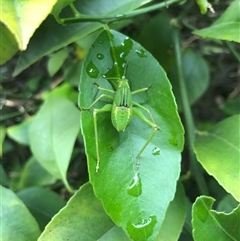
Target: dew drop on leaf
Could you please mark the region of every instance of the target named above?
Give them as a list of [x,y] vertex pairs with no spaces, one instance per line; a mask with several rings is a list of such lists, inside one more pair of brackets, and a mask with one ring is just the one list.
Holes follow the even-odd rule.
[[100,60],[104,59],[104,55],[99,53],[98,55],[97,53],[97,58]]
[[152,152],[153,155],[160,155],[160,148],[156,147],[155,147]]
[[90,61],[87,66],[86,69],[86,71],[89,76],[89,77],[93,78],[97,78],[99,73],[99,72],[98,68],[94,65],[92,61]]
[[147,57],[146,51],[142,49],[140,50],[135,50],[135,51],[139,57]]
[[127,190],[129,195],[137,197],[141,195],[142,191],[142,184],[141,180],[140,175],[139,173],[136,173],[133,178],[132,182],[131,183],[128,187]]
[[136,223],[132,222],[129,221],[127,224],[127,228],[128,232],[132,239],[136,241],[147,240],[147,238],[153,234],[153,229],[156,223],[157,223],[157,219],[155,215],[153,215],[146,219],[143,219],[139,222]]
[[98,41],[99,44],[103,44],[104,42],[104,40],[100,39]]

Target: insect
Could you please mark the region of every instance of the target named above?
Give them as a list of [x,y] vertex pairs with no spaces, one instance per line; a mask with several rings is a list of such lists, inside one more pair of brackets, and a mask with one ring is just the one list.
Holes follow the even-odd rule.
[[[139,163],[140,156],[147,146],[151,141],[156,133],[160,128],[156,125],[154,120],[149,110],[143,106],[136,102],[132,100],[132,96],[148,90],[151,87],[142,88],[131,92],[129,84],[127,79],[126,79],[124,74],[122,78],[117,80],[117,86],[116,90],[106,89],[108,88],[103,88],[95,82],[99,90],[105,92],[98,97],[89,107],[83,107],[82,110],[88,110],[94,106],[97,102],[103,98],[106,98],[112,101],[112,104],[105,104],[102,108],[93,110],[94,130],[95,135],[96,153],[97,162],[96,167],[96,172],[98,172],[100,165],[100,160],[98,140],[97,118],[97,114],[105,112],[111,112],[111,121],[113,125],[118,132],[123,132],[128,126],[131,121],[133,114],[139,118],[151,127],[153,128],[153,130],[149,137],[141,149],[136,156],[137,160],[137,165],[141,164]],[[149,114],[150,120],[140,111],[140,109]]]

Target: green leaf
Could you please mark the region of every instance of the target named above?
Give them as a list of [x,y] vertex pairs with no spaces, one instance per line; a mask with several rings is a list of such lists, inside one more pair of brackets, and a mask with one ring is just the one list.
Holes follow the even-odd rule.
[[[75,103],[77,102],[77,91],[73,89],[71,85],[67,82],[60,85],[55,88],[50,92],[46,92],[43,96],[42,98],[45,100],[52,96],[66,98],[70,100]],[[78,77],[79,79],[79,76]]]
[[51,219],[60,209],[64,207],[66,203],[65,202],[61,197],[52,191],[42,187],[29,187],[18,192],[17,195],[24,203],[35,218],[38,223],[41,230],[45,229],[44,228]]
[[[63,26],[57,23],[55,19],[51,16],[46,19],[34,35],[31,40],[26,51],[21,54],[18,64],[14,72],[15,76],[31,65],[42,57],[76,41],[88,37],[89,34],[95,34],[94,32],[100,28],[101,28],[102,24],[98,23],[80,23],[70,24],[66,26]],[[80,13],[99,16],[100,15],[105,16],[109,14],[113,15],[121,14],[127,12],[131,10],[139,7],[149,1],[141,0],[111,0],[110,2],[107,0],[101,1],[101,7],[99,7],[99,0],[81,0],[74,4],[77,9]],[[72,17],[72,11],[69,16]],[[42,40],[44,35],[44,41]]]
[[58,0],[19,0],[17,1],[5,1],[2,5],[3,8],[1,12],[2,13],[0,19],[7,27],[12,33],[15,37],[18,44],[20,50],[26,50],[29,40],[32,36],[35,31],[46,17],[51,12],[52,8],[57,1]]
[[[186,82],[186,85],[189,102],[192,104],[202,96],[202,95],[206,90],[209,84],[209,69],[207,64],[203,57],[198,53],[193,51],[192,49],[187,49],[183,52],[182,57],[182,66],[184,78]],[[175,95],[178,105],[178,106],[181,111],[182,108],[180,88],[178,78],[176,67],[176,66],[175,62],[171,67],[168,74],[170,80],[173,86],[173,91]]]
[[223,103],[220,107],[221,110],[225,113],[229,115],[231,115],[240,114],[240,99],[238,98],[234,98],[236,99],[230,99]]
[[199,35],[205,38],[211,38],[224,40],[233,41],[240,43],[240,16],[239,12],[240,6],[240,0],[236,0],[231,3],[231,4],[216,22],[213,23],[210,27],[203,29],[194,31],[193,33],[197,35]]
[[7,61],[11,59],[18,50],[18,47],[15,39],[11,32],[1,23],[0,24],[0,30],[1,34],[0,49],[1,53],[0,60],[0,65],[2,65],[6,63]]
[[229,214],[221,212],[216,212],[215,210],[211,210],[212,205],[214,201],[212,197],[202,196],[197,198],[193,206],[192,217],[193,232],[193,236],[195,241],[200,241],[204,240],[213,241],[236,241],[240,239],[239,216],[240,218],[240,205]]
[[211,175],[224,187],[227,192],[231,193],[236,200],[240,201],[240,181],[240,171],[239,173],[240,161],[239,157],[240,155],[240,132],[239,134],[240,126],[240,115],[235,115],[224,120],[220,122],[207,131],[202,132],[198,132],[198,135],[194,144],[194,149],[198,160],[202,165],[207,172]]
[[2,240],[7,241],[11,241],[15,240],[22,241],[26,241],[37,240],[37,237],[41,234],[37,223],[26,207],[18,197],[10,190],[1,186],[0,187],[0,193],[1,197],[0,202],[1,209],[0,210],[0,216],[1,236]]
[[2,157],[3,151],[3,144],[5,137],[6,133],[6,129],[5,126],[0,125],[0,157]]
[[47,185],[55,183],[57,179],[52,175],[44,168],[40,164],[34,157],[31,157],[27,162],[25,165],[20,177],[19,184],[18,188],[20,189],[31,186],[40,186]]
[[78,120],[79,116],[79,112],[72,102],[67,99],[55,96],[50,96],[45,102],[35,117],[29,131],[30,146],[33,153],[36,158],[44,168],[46,168],[54,177],[62,179],[66,186],[68,187],[66,176],[67,169],[70,161],[71,155],[75,141],[79,131],[79,124]]
[[217,207],[217,211],[227,212],[231,212],[237,205],[238,207],[239,202],[238,202],[234,199],[232,195],[228,194],[226,195],[225,195],[219,203]]
[[[167,12],[168,11],[163,11],[148,21],[140,36],[138,40],[138,42],[150,52],[151,52],[153,56],[157,59],[164,69],[166,71],[168,71],[170,65],[171,66],[172,65],[171,60],[170,50],[172,43],[172,28],[170,24],[171,19]],[[148,37],[150,36],[155,36],[153,37]]]
[[[117,79],[123,78],[124,69],[127,63],[126,76],[132,91],[151,86],[147,91],[133,96],[133,100],[148,109],[161,129],[154,137],[140,156],[140,167],[136,165],[137,155],[152,133],[153,129],[135,115],[124,133],[119,133],[112,125],[109,113],[100,113],[97,120],[98,132],[98,142],[100,153],[100,169],[96,174],[96,144],[94,130],[92,109],[81,111],[81,123],[88,163],[90,179],[96,195],[101,201],[106,211],[115,223],[119,226],[134,240],[155,240],[163,221],[167,208],[175,193],[176,185],[180,170],[181,151],[183,146],[183,131],[176,108],[170,85],[165,73],[153,56],[137,43],[128,37],[114,31],[102,31],[91,48],[84,62],[79,87],[79,105],[81,109],[90,106],[102,93],[94,83],[98,83],[102,88],[116,89]],[[95,104],[93,108],[100,108],[111,101],[103,99]],[[146,118],[151,118],[141,109]]]
[[170,241],[174,241],[178,240],[179,237],[185,220],[186,214],[186,200],[185,195],[182,184],[178,182],[177,190],[175,194],[174,200],[171,202],[168,208],[159,234],[156,240],[157,241],[161,241],[165,240]]
[[[71,198],[65,207],[56,215],[55,215],[51,221],[46,227],[44,231],[39,238],[38,241],[66,240],[77,241],[81,240],[88,241],[97,240],[104,235],[115,226],[109,217],[105,213],[101,204],[95,197],[90,184],[85,184]],[[120,240],[118,239],[111,239],[114,240]]]
[[0,166],[0,185],[7,186],[9,186],[9,179],[1,163]]
[[19,143],[25,145],[29,145],[29,130],[30,126],[32,123],[33,122],[33,118],[29,118],[19,124],[11,126],[7,129],[7,133],[10,138]]
[[48,61],[47,66],[48,72],[50,76],[52,76],[57,73],[58,70],[60,69],[67,58],[69,53],[67,48],[64,48],[55,53],[53,53]]

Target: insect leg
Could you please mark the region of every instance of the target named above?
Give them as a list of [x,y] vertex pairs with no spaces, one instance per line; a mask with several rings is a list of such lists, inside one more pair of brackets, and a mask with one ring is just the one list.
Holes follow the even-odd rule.
[[115,99],[111,96],[106,94],[104,94],[100,95],[89,107],[82,107],[83,110],[88,110],[89,109],[94,105],[101,99],[103,98],[107,98],[112,100]]
[[[151,141],[155,135],[156,133],[160,128],[156,125],[154,121],[151,121],[146,118],[142,113],[141,111],[136,108],[133,107],[133,114],[135,115],[142,120],[147,124],[153,128],[153,130],[149,137],[141,149],[138,153],[136,157],[137,159],[137,166],[139,166],[140,162],[140,156],[145,149]],[[146,108],[140,105],[142,108],[142,109],[146,110],[150,115],[152,119],[152,116],[149,111],[150,110],[144,109]],[[137,106],[139,107],[138,104]]]
[[98,88],[98,89],[109,93],[113,93],[114,95],[115,91],[110,89],[104,88],[101,87],[98,83],[94,83]]
[[[133,106],[136,106],[147,112],[151,119],[154,124],[155,124],[155,122],[149,110],[143,106],[137,103],[138,102],[133,102]],[[159,126],[158,128],[160,129]]]
[[133,95],[136,94],[147,91],[151,86],[143,88],[142,88],[134,91],[130,93]]
[[97,114],[99,113],[106,112],[110,112],[112,109],[112,104],[106,104],[105,106],[100,109],[94,109],[93,112],[94,127],[95,137],[96,153],[97,161],[96,168],[96,172],[98,172],[100,163],[99,147],[98,144],[98,138],[97,121]]

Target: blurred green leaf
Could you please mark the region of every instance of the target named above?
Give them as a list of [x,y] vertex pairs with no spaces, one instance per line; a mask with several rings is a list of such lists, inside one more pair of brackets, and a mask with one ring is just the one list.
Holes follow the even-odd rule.
[[29,40],[32,36],[35,31],[51,11],[53,7],[57,0],[19,0],[17,1],[4,1],[4,4],[2,4],[2,9],[0,17],[0,21],[2,21],[5,25],[12,33],[14,35],[17,42],[20,50],[26,50]]
[[240,1],[238,0],[234,0],[230,5],[217,21],[214,22],[210,27],[203,29],[194,31],[193,33],[202,37],[207,38],[211,38],[224,40],[233,41],[240,43],[240,16],[239,12],[240,8]]
[[0,185],[5,186],[9,186],[9,179],[1,163],[0,166]]
[[[75,241],[83,240],[86,241],[99,240],[103,236],[110,230],[115,226],[114,224],[105,212],[101,204],[94,195],[91,185],[88,183],[81,187],[68,202],[66,206],[56,215],[55,215],[51,221],[46,227],[44,231],[39,238],[38,241],[68,240]],[[119,239],[110,239],[113,240],[121,240]]]
[[230,99],[224,102],[220,107],[221,110],[225,113],[229,115],[231,115],[240,114],[240,99],[238,98],[234,98],[236,99]]
[[19,183],[18,189],[20,189],[31,186],[40,186],[52,184],[56,182],[57,178],[51,174],[44,168],[40,164],[34,157],[31,157],[26,163],[22,171]]
[[169,67],[172,63],[171,64],[170,52],[169,50],[171,46],[172,42],[172,28],[170,25],[170,21],[171,19],[167,12],[168,11],[162,11],[150,20],[146,25],[142,31],[138,41],[144,47],[156,58],[166,71],[168,71]]
[[202,165],[206,171],[216,179],[224,188],[227,192],[231,193],[236,200],[240,201],[240,181],[240,171],[239,173],[240,162],[240,115],[236,115],[225,119],[214,126],[207,131],[199,132],[194,143],[194,149],[198,160]]
[[69,53],[67,48],[64,48],[52,54],[48,61],[47,66],[48,72],[50,76],[52,76],[57,73],[59,69],[60,69],[67,58]]
[[193,206],[192,214],[193,236],[195,241],[201,241],[205,240],[212,241],[236,241],[240,239],[239,219],[240,215],[240,205],[230,213],[216,212],[215,210],[211,210],[214,200],[212,197],[202,196],[197,198]]
[[29,130],[31,123],[32,125],[33,119],[34,118],[29,118],[19,124],[11,126],[7,129],[7,133],[10,138],[19,143],[25,145],[29,145]]
[[5,137],[6,133],[6,129],[5,126],[0,125],[0,157],[2,157],[3,153],[3,144]]
[[[96,174],[96,144],[92,109],[81,111],[81,129],[83,134],[88,163],[90,179],[97,197],[102,203],[106,211],[117,225],[123,228],[126,234],[131,236],[133,240],[155,240],[163,221],[169,203],[173,200],[180,169],[180,154],[183,143],[183,131],[177,111],[170,85],[165,72],[151,54],[140,45],[128,37],[112,30],[110,32],[104,30],[95,41],[88,54],[83,64],[79,89],[79,108],[88,107],[103,92],[94,85],[96,81],[101,87],[116,91],[117,79],[123,78],[123,73],[128,80],[132,91],[151,86],[147,91],[133,96],[133,101],[141,104],[150,111],[156,123],[161,129],[154,137],[140,156],[140,167],[136,167],[137,155],[152,133],[152,128],[134,115],[125,132],[120,133],[112,126],[110,113],[99,113],[98,118],[98,142],[100,153],[100,169]],[[107,103],[113,103],[103,99],[94,105],[93,109],[102,107]],[[143,110],[143,114],[149,119],[148,113]],[[128,65],[124,74],[124,64]],[[149,64],[150,68],[146,68]]]
[[[209,84],[209,69],[207,64],[203,57],[198,53],[191,49],[185,49],[185,50],[182,55],[182,67],[183,71],[184,79],[186,83],[186,87],[188,96],[189,103],[192,104],[202,96],[202,95],[206,90]],[[175,63],[170,66],[168,75],[172,85],[173,85],[173,91],[175,95],[178,104],[178,108],[181,110],[182,108],[180,88],[176,69],[176,65]]]
[[64,80],[72,86],[77,87],[79,83],[79,78],[81,70],[81,66],[82,62],[80,61],[76,61],[78,62],[73,62],[69,63],[65,69],[64,74]]
[[30,146],[33,153],[36,158],[44,168],[46,168],[54,177],[62,179],[66,186],[69,187],[67,182],[66,175],[67,170],[70,160],[73,147],[79,131],[79,112],[72,102],[67,99],[56,96],[50,96],[44,103],[35,117],[29,131]]
[[1,35],[0,48],[1,55],[0,56],[0,65],[2,65],[6,63],[7,61],[11,59],[18,50],[18,47],[16,41],[14,37],[7,27],[0,23],[0,31]]
[[1,209],[0,210],[0,215],[1,237],[2,241],[11,241],[15,240],[20,241],[24,241],[37,240],[38,236],[40,235],[40,231],[37,222],[23,203],[17,196],[17,195],[10,190],[1,186],[0,187],[0,193],[1,197],[0,202]]
[[219,203],[217,207],[217,211],[225,212],[229,213],[235,208],[239,205],[239,202],[238,202],[234,199],[232,195],[228,194],[226,195],[225,195]]
[[[58,86],[51,91],[50,92],[46,92],[42,97],[45,101],[46,100],[50,97],[54,96],[56,97],[60,97],[68,99],[73,102],[76,103],[77,103],[77,97],[78,99],[77,91],[73,89],[73,88],[68,82],[64,82],[64,83]],[[78,77],[79,79],[79,76]]]
[[17,195],[23,202],[27,207],[38,223],[41,230],[45,229],[44,228],[51,219],[59,210],[65,206],[66,202],[58,195],[52,191],[48,189],[41,187],[30,187],[17,192]]

